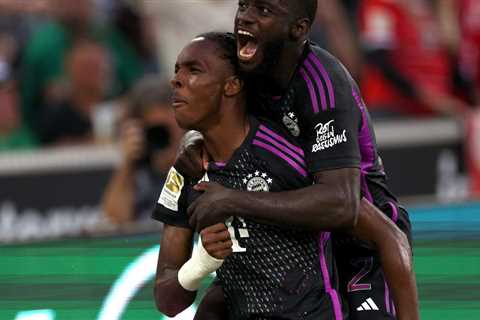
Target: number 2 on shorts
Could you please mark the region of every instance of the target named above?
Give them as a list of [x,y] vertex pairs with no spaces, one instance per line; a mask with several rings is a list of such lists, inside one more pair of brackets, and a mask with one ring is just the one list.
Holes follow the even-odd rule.
[[364,260],[363,261],[363,266],[361,270],[350,280],[347,286],[348,293],[349,292],[368,290],[371,290],[371,284],[369,283],[360,283],[360,282],[364,276],[365,277],[372,269],[373,265],[373,257],[371,257]]

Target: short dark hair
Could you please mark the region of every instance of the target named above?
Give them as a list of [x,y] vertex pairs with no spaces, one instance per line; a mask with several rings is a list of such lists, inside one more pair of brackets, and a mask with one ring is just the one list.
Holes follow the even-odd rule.
[[197,38],[202,37],[208,40],[214,42],[222,51],[221,58],[229,61],[236,75],[239,71],[239,65],[237,55],[237,42],[234,34],[229,32],[219,32],[213,31],[215,32],[211,32],[203,33],[197,36]]
[[302,17],[307,17],[310,21],[310,26],[314,21],[316,16],[317,8],[317,0],[290,0],[291,4],[293,4],[296,10],[295,11],[299,14],[299,18]]

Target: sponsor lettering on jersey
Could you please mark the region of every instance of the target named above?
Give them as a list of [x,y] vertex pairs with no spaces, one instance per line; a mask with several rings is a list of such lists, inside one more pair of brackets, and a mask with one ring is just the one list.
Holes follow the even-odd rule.
[[333,125],[334,119],[324,123],[320,123],[315,126],[316,134],[316,141],[317,143],[312,146],[312,152],[316,152],[321,151],[342,143],[347,142],[346,130],[345,129],[340,133],[336,131]]
[[173,166],[169,172],[165,183],[159,198],[158,203],[169,209],[173,211],[178,211],[178,201],[180,197],[182,189],[184,185],[184,177],[180,173],[179,174]]

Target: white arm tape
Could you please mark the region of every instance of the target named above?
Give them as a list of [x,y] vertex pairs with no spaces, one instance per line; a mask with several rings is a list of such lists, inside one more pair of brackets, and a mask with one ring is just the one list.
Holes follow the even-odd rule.
[[200,237],[198,243],[194,249],[192,253],[192,257],[182,266],[178,272],[178,280],[181,286],[185,289],[189,291],[196,291],[200,286],[202,279],[222,266],[224,260],[217,259],[209,255],[207,251],[204,248]]

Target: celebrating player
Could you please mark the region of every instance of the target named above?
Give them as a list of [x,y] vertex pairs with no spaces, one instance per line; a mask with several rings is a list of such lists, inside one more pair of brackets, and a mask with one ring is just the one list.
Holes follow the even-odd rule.
[[[272,319],[276,318],[289,319],[342,319],[346,317],[337,292],[337,277],[333,262],[329,232],[319,232],[301,224],[293,224],[287,228],[249,218],[227,217],[227,226],[218,224],[202,229],[199,244],[190,256],[194,231],[189,226],[188,206],[199,196],[195,183],[172,168],[162,191],[154,218],[164,222],[155,289],[155,299],[160,310],[170,316],[177,314],[192,303],[202,278],[215,270],[225,294],[230,319]],[[280,191],[302,188],[312,184],[312,176],[307,173],[303,150],[283,130],[270,122],[247,116],[245,96],[241,80],[236,74],[235,40],[231,34],[208,33],[198,37],[183,49],[177,60],[175,77],[173,81],[175,115],[180,127],[201,131],[205,138],[205,149],[211,157],[204,180],[217,182],[229,188],[276,193]],[[395,274],[399,281],[395,285],[416,298],[408,241],[400,230],[367,202],[362,201],[363,207],[354,231],[355,234],[376,244],[379,248],[389,274]],[[218,184],[211,184],[208,188],[223,188]]]
[[[239,0],[235,24],[240,68],[247,75],[246,84],[257,96],[248,103],[253,113],[265,116],[284,126],[301,144],[305,158],[305,169],[313,175],[315,184],[298,190],[275,193],[256,193],[231,190],[207,183],[201,184],[201,190],[205,192],[188,208],[192,223],[198,231],[207,226],[223,221],[232,215],[278,225],[298,227],[317,231],[326,230],[343,231],[354,226],[360,206],[361,196],[365,197],[410,236],[410,224],[407,212],[401,207],[386,185],[386,178],[381,160],[377,152],[375,137],[368,113],[356,84],[342,65],[330,54],[308,41],[307,37],[316,12],[316,0]],[[392,296],[400,301],[408,301],[399,297],[405,293],[389,287],[384,277],[387,265],[381,265],[378,253],[356,239],[337,233],[334,237],[335,255],[339,270],[342,294],[348,299],[351,319],[396,319],[396,311],[417,310],[417,305],[395,306],[392,300]],[[195,156],[179,157],[176,166],[180,171],[196,175],[189,160]],[[363,307],[371,301],[375,302],[373,307]]]

